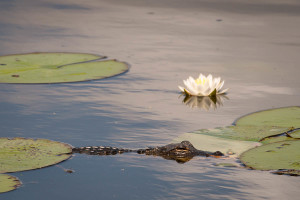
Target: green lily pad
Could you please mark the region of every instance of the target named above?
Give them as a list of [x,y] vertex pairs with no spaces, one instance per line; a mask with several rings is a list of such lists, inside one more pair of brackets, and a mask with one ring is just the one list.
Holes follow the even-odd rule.
[[259,141],[263,138],[267,137],[271,135],[275,135],[280,134],[289,130],[291,129],[289,128],[284,127],[268,126],[260,126],[246,125],[244,126],[230,126],[222,128],[208,129],[201,129],[194,132],[194,133],[208,135],[231,139],[236,140],[255,141]]
[[300,130],[298,129],[299,130],[295,130],[291,132],[288,132],[288,134],[283,134],[279,136],[270,137],[270,136],[263,139],[264,140],[259,141],[264,144],[272,143],[282,141],[288,141],[299,140],[300,138]]
[[[286,107],[284,108],[280,108],[262,111],[253,113],[240,118],[235,122],[235,126],[231,126],[236,134],[237,133],[240,139],[247,140],[260,141],[271,136],[272,137],[291,130],[291,129],[300,127],[300,107]],[[278,141],[279,139],[286,140],[290,140],[284,137],[278,137],[273,141]]]
[[67,144],[49,140],[45,139],[38,139],[12,138],[0,138],[0,173],[10,172],[14,172],[28,170],[40,168],[52,165],[58,163],[67,159],[71,156],[72,148],[71,146]]
[[4,174],[0,174],[0,193],[2,193],[10,191],[15,189],[21,185],[21,183],[18,178],[15,177],[10,175]]
[[290,136],[297,139],[300,139],[300,129],[299,129],[297,130],[296,130],[290,133]]
[[265,139],[262,141],[261,142],[261,143],[266,144],[278,142],[283,141],[291,141],[300,140],[296,138],[286,137],[288,136],[280,136],[278,137],[269,137]]
[[264,170],[270,170],[287,169],[300,170],[300,139],[295,141],[284,141],[263,145],[249,150],[245,152],[240,156],[240,160],[248,167],[253,169]]
[[219,151],[226,155],[231,155],[235,157],[239,156],[241,153],[247,150],[255,147],[261,145],[261,144],[257,142],[245,141],[241,141],[224,138],[217,137],[213,136],[194,133],[184,133],[172,141],[173,143],[180,142],[186,140],[191,142],[194,146],[196,148],[200,150],[208,151],[212,152]]
[[33,53],[31,54],[22,54],[16,55],[0,56],[0,83],[51,83],[74,82],[92,80],[105,78],[120,74],[128,71],[128,64],[114,60],[100,60],[106,57],[91,54],[77,53]]
[[[300,107],[289,107],[285,108],[282,108],[263,111],[258,112],[247,115],[238,119],[234,126],[230,126],[221,128],[209,129],[201,129],[193,132],[199,134],[208,135],[237,140],[253,141],[257,141],[266,140],[266,138],[276,136],[291,130],[291,129],[300,127]],[[285,137],[278,137],[273,141],[290,140]],[[295,135],[295,138],[300,136],[297,131],[291,134]]]
[[300,127],[300,107],[286,107],[284,108],[272,109],[253,113],[242,117],[237,120],[236,119],[235,125],[238,126],[268,126],[285,127],[289,128],[292,127],[296,127],[294,128]]

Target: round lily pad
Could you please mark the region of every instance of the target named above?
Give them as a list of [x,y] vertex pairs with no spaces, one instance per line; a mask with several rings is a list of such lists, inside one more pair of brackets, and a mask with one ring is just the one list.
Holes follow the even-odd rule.
[[91,54],[79,53],[32,53],[30,54],[24,54],[14,55],[0,56],[0,83],[52,83],[75,82],[99,79],[105,78],[117,75],[128,71],[128,64],[114,60],[100,60],[106,57]]
[[263,138],[267,137],[271,135],[277,135],[287,131],[291,129],[289,128],[284,127],[268,126],[262,126],[247,125],[243,126],[230,126],[221,128],[209,129],[201,129],[194,132],[195,133],[214,136],[231,139],[236,140],[255,141],[259,141]]
[[[300,127],[300,107],[286,107],[284,108],[280,108],[267,110],[253,113],[240,118],[235,122],[235,126],[231,126],[233,130],[234,128],[234,132],[237,133],[240,138],[244,140],[250,140],[259,141],[267,137],[275,136],[288,131],[294,128]],[[282,139],[283,140],[288,140],[284,137],[281,137],[276,140]]]
[[263,145],[249,150],[245,152],[240,156],[240,160],[248,167],[253,169],[264,170],[270,170],[287,169],[300,170],[300,140],[296,140],[292,141],[284,141]]
[[300,139],[300,129],[298,129],[290,133],[290,135],[291,137],[296,139]]
[[242,117],[236,120],[235,125],[238,126],[266,126],[287,127],[296,127],[294,128],[300,127],[300,107],[287,107],[283,108],[280,108],[267,110],[253,113]]
[[2,193],[10,191],[15,189],[21,185],[21,183],[18,178],[15,177],[10,175],[4,174],[0,174],[0,193]]
[[0,138],[0,173],[10,172],[14,172],[28,170],[40,168],[52,165],[68,159],[71,155],[72,150],[72,146],[67,144],[49,140],[45,139],[36,139],[14,138]]
[[[282,108],[263,111],[258,112],[247,115],[236,120],[235,125],[221,128],[209,129],[201,129],[194,132],[194,133],[214,136],[231,139],[237,140],[254,141],[259,141],[264,140],[264,143],[267,143],[265,138],[277,136],[294,128],[300,128],[300,107],[285,107],[287,108]],[[285,136],[283,137],[277,137],[274,141],[286,140],[290,140]],[[295,138],[300,136],[296,133],[292,133],[290,134],[296,137]]]

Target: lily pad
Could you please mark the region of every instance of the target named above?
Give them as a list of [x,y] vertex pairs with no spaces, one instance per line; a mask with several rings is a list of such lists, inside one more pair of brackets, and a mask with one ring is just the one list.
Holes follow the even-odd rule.
[[[259,141],[267,137],[279,135],[280,134],[291,130],[291,129],[300,127],[300,107],[284,107],[286,108],[281,108],[262,111],[253,113],[240,118],[235,122],[235,126],[232,127],[237,134],[244,140],[254,140]],[[286,140],[283,136],[281,139]]]
[[300,139],[300,129],[299,129],[297,130],[296,130],[290,133],[290,136],[296,139]]
[[67,159],[71,156],[72,148],[71,146],[67,144],[49,140],[45,139],[38,139],[12,138],[0,138],[0,173],[10,172],[14,172],[28,170],[40,168],[52,165],[63,161]]
[[300,129],[296,129],[298,130],[290,131],[286,132],[278,136],[271,136],[267,137],[260,141],[261,143],[265,144],[277,142],[282,141],[286,141],[299,140],[300,138]]
[[245,152],[240,156],[240,160],[248,167],[253,169],[264,170],[270,170],[287,169],[300,170],[300,139],[295,141],[284,141],[263,145],[249,150]]
[[[260,141],[271,136],[276,136],[291,130],[291,129],[300,127],[300,107],[288,107],[263,111],[250,114],[240,118],[236,121],[234,126],[230,126],[222,128],[208,129],[203,129],[195,131],[194,133],[208,135],[237,140],[256,141]],[[285,137],[281,137],[276,139],[278,142],[280,139],[285,140],[287,139]],[[290,133],[295,135],[295,137],[299,137],[299,135],[295,133]]]
[[196,148],[200,150],[209,151],[211,152],[220,151],[226,155],[233,155],[231,156],[237,157],[243,152],[247,150],[255,147],[261,145],[261,144],[257,142],[245,141],[241,141],[224,138],[217,137],[213,136],[194,133],[184,133],[177,138],[172,141],[173,142],[178,142],[186,140],[191,142],[194,146]]
[[10,191],[15,189],[21,185],[21,183],[18,178],[15,177],[10,175],[4,174],[0,174],[0,193],[2,193]]
[[287,107],[283,108],[280,108],[267,110],[253,113],[242,117],[236,120],[235,125],[238,126],[266,126],[287,127],[296,127],[294,128],[300,127],[300,107]]
[[33,53],[31,54],[22,54],[16,55],[0,56],[0,83],[53,83],[74,82],[92,80],[105,78],[120,74],[128,71],[128,64],[114,60],[100,60],[106,57],[91,54],[77,53]]
[[293,138],[285,136],[280,136],[278,137],[269,137],[265,139],[262,141],[260,141],[264,144],[266,144],[273,143],[283,141],[291,141],[300,140],[296,138]]
[[208,135],[231,139],[236,140],[255,141],[259,141],[262,139],[271,135],[277,135],[287,131],[291,129],[289,128],[284,127],[268,126],[260,126],[246,125],[244,126],[230,126],[222,128],[208,129],[201,129],[194,132],[194,133]]

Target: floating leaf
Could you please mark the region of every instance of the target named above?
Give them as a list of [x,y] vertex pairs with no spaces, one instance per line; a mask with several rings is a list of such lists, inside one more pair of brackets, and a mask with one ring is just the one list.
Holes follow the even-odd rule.
[[265,138],[259,141],[264,144],[265,144],[277,142],[282,141],[288,141],[299,140],[300,138],[300,129],[294,129],[292,130],[291,130],[284,132],[283,133],[279,135],[271,136]]
[[10,175],[4,174],[0,174],[0,193],[2,193],[10,191],[15,189],[21,185],[21,183],[18,178],[15,177]]
[[226,155],[229,155],[238,156],[243,152],[249,149],[260,145],[258,142],[242,141],[233,140],[229,139],[206,135],[194,133],[186,133],[181,135],[172,142],[178,142],[186,140],[191,142],[194,146],[196,148],[200,150],[209,151],[211,152],[220,151]]
[[245,152],[240,156],[240,160],[248,167],[253,169],[264,170],[268,170],[287,169],[300,170],[300,140],[293,141],[284,141],[263,145],[249,150]]
[[40,168],[55,164],[67,159],[71,156],[72,148],[70,145],[66,144],[45,139],[36,139],[15,138],[11,139],[7,138],[0,138],[0,173],[10,172],[14,172],[28,170]]
[[[297,128],[300,127],[300,107],[289,107],[285,108],[282,108],[263,111],[250,114],[238,119],[235,124],[237,125],[222,128],[208,129],[201,129],[194,132],[194,133],[208,135],[237,140],[256,141],[266,140],[266,138],[281,135],[282,133],[290,131],[293,127]],[[284,137],[276,138],[276,141],[285,140],[289,140]],[[290,133],[295,135],[295,137],[299,137],[299,134],[295,133]]]
[[300,139],[300,129],[294,131],[288,134],[290,135],[290,136],[297,139]]
[[265,139],[262,141],[260,141],[264,144],[266,144],[273,143],[283,141],[293,141],[298,139],[294,138],[293,138],[285,136],[281,136],[277,137],[269,137]]
[[94,54],[71,53],[34,53],[30,54],[24,54],[16,55],[0,56],[0,82],[5,83],[51,83],[74,82],[91,80],[100,79],[120,74],[128,70],[128,65],[123,62],[119,62],[115,60],[99,60],[104,58],[103,56],[93,55]]
[[[244,140],[254,140],[259,141],[269,137],[277,136],[283,133],[291,130],[291,129],[300,127],[300,107],[284,107],[286,108],[281,108],[262,111],[253,113],[240,118],[235,122],[235,126],[232,127],[237,134]],[[284,137],[280,137],[282,138],[277,138],[277,140],[281,139],[288,140]]]
[[272,126],[256,126],[249,125],[245,126],[231,126],[222,128],[208,129],[201,129],[194,132],[194,133],[208,135],[214,136],[231,139],[238,140],[255,141],[259,141],[263,138],[267,137],[271,135],[277,135],[287,131],[290,130],[289,128]]
[[272,109],[253,113],[242,117],[237,120],[236,119],[235,125],[238,126],[268,126],[285,127],[289,128],[292,127],[296,127],[294,128],[300,127],[300,107],[286,107],[284,108]]

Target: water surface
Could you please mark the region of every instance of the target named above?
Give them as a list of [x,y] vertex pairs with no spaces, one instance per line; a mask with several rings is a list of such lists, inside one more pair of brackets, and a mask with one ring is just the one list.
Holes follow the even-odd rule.
[[[299,106],[300,98],[299,59],[300,17],[300,4],[296,1],[237,1],[171,0],[121,0],[60,1],[56,0],[25,1],[17,0],[12,1],[2,0],[0,4],[1,15],[0,24],[0,55],[34,52],[83,52],[104,55],[130,63],[131,67],[129,72],[120,76],[102,80],[68,84],[40,84],[34,85],[0,84],[0,137],[22,137],[45,138],[68,143],[74,146],[103,145],[131,148],[139,148],[168,144],[180,134],[203,128],[223,127],[229,125],[239,116],[260,110],[288,106]],[[81,199],[85,198],[110,199],[296,199],[299,195],[300,180],[294,177],[272,175],[268,172],[257,171],[235,168],[215,167],[215,163],[224,161],[212,158],[196,158],[182,165],[162,158],[133,154],[124,154],[113,156],[102,157],[83,155],[77,155],[60,165],[32,171],[13,173],[22,180],[24,186],[12,192],[1,194],[1,199]],[[195,77],[200,73],[212,73],[225,79],[225,86],[230,88],[227,100],[216,110],[191,109],[183,103],[176,85],[183,85],[182,80],[191,75]],[[66,174],[61,167],[74,169],[76,173]]]

